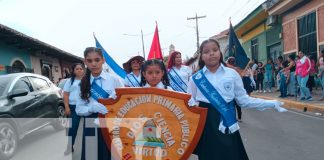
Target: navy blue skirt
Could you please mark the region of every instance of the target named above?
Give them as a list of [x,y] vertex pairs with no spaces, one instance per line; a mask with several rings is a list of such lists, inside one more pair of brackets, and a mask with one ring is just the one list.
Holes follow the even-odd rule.
[[92,121],[94,117],[95,118],[98,118],[98,114],[96,113],[94,113],[90,115],[85,117],[84,120],[83,130],[82,143],[82,149],[81,160],[86,160],[86,155],[85,157],[86,150],[85,152],[86,147],[85,146],[87,145],[85,140],[87,136],[95,136],[95,133],[97,129],[98,147],[98,152],[97,150],[98,156],[98,160],[111,160],[111,154],[106,144],[100,128],[86,128],[85,123],[87,118],[91,118]]
[[251,81],[250,77],[244,77],[243,75],[242,79],[244,87],[244,88],[248,94],[252,92],[253,92],[253,87],[251,85],[252,81]]
[[207,117],[206,120],[205,127],[201,136],[199,142],[194,151],[194,154],[197,154],[200,160],[247,160],[249,159],[245,150],[239,131],[228,135],[228,130],[226,130],[226,134],[224,134],[218,130],[221,116],[219,112],[209,103],[200,102],[199,106],[208,109]]

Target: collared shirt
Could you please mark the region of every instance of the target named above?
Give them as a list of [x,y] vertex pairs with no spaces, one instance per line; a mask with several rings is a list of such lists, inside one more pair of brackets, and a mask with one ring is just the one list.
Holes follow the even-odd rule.
[[175,70],[175,71],[183,81],[183,83],[184,81],[187,85],[189,81],[190,76],[191,78],[192,72],[192,71],[190,67],[183,65],[179,68],[181,69],[179,69],[175,67],[172,68]]
[[[244,88],[242,80],[239,74],[233,69],[226,67],[221,64],[215,73],[209,71],[206,66],[202,69],[204,74],[211,84],[217,90],[224,100],[228,103],[235,99],[239,106],[246,108],[255,108],[262,109],[274,107],[274,103],[267,100],[265,100],[248,96]],[[200,100],[202,102],[210,103],[204,95],[200,92],[191,76],[188,86],[187,94],[191,94],[191,98],[189,102],[190,106],[198,105]]]
[[[165,85],[161,82],[159,82],[156,87],[156,88],[165,89]],[[146,82],[145,86],[142,87],[146,88],[153,87],[147,83]],[[169,86],[167,86],[167,90],[172,90],[173,92],[173,89]]]
[[74,80],[72,86],[71,83],[71,79],[69,78],[65,83],[63,88],[64,92],[68,92],[69,94],[69,104],[74,105],[76,105],[77,98],[79,97],[80,89],[80,85],[79,85],[81,81],[81,80],[76,79]]
[[[132,72],[127,75],[128,76],[132,77],[132,74],[140,84],[141,81],[141,74],[140,72],[138,76],[137,76]],[[132,84],[126,76],[123,82],[125,86],[129,86],[132,87],[133,85]]]
[[[99,78],[93,83],[95,83],[109,94],[109,98],[113,98],[114,99],[116,98],[116,94],[115,89],[123,87],[123,85],[117,77],[111,74],[104,71],[102,71],[100,75],[97,77],[90,76],[90,85],[91,85],[95,78]],[[81,116],[87,116],[91,114],[93,114],[88,110],[90,110],[92,105],[94,105],[98,103],[96,100],[91,97],[90,96],[89,101],[88,103],[85,99],[84,101],[79,95],[78,97],[76,107],[76,113]]]

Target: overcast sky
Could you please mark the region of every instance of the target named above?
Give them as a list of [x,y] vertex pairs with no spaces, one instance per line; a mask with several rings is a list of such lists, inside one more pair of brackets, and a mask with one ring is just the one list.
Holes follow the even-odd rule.
[[[157,21],[160,32],[159,33],[161,46],[164,54],[168,54],[170,44],[174,44],[176,49],[183,53],[183,58],[192,56],[196,49],[196,41],[195,20],[187,20],[187,17],[193,17],[197,12],[198,16],[206,16],[206,18],[199,19],[200,42],[224,30],[229,28],[229,17],[232,17],[232,22],[234,25],[238,23],[265,0],[0,0],[0,23],[8,26],[30,36],[71,53],[81,57],[85,48],[89,46],[95,46],[93,35],[94,31],[96,36],[105,49],[120,65],[131,57],[139,54],[142,55],[142,44],[140,34],[141,28],[143,31],[146,56],[149,52],[155,27],[155,21]],[[123,34],[134,35],[136,36],[128,36]]]

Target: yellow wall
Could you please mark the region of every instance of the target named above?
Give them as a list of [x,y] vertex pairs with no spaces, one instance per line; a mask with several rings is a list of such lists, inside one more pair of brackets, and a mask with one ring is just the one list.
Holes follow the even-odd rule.
[[[244,43],[249,40],[260,34],[265,31],[269,29],[270,27],[267,26],[268,25],[262,24],[260,25],[254,29],[250,31],[250,32],[245,35],[241,37],[242,43]],[[266,26],[266,29],[265,27]]]

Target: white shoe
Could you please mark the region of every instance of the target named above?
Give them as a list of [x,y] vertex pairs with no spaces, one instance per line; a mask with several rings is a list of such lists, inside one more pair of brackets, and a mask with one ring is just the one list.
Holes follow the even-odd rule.
[[266,90],[264,90],[264,93],[266,93]]

